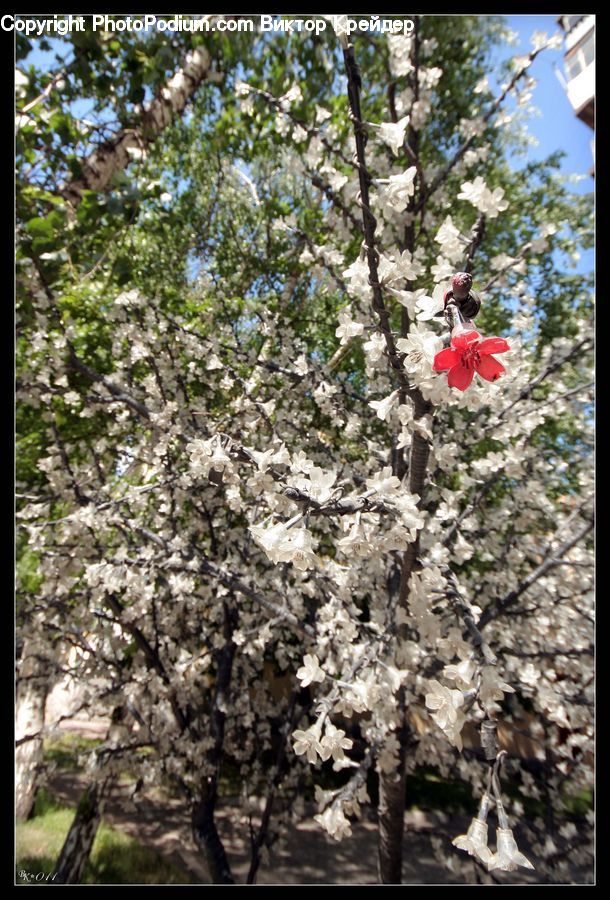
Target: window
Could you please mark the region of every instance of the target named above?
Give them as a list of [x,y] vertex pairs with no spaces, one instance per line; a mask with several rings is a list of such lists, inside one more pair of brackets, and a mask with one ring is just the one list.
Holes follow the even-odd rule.
[[593,62],[594,58],[594,35],[595,34],[591,33],[588,38],[583,45],[582,50],[584,57],[586,66]]
[[570,53],[566,58],[565,63],[568,82],[577,77],[586,67],[594,61],[595,54],[594,39],[594,33],[592,30]]

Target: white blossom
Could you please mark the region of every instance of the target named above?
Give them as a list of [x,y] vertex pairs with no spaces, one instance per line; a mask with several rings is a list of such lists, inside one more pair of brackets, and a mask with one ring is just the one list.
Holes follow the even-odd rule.
[[465,659],[458,664],[445,666],[443,673],[447,679],[455,682],[460,691],[469,690],[472,686],[472,682],[476,666],[472,659]]
[[419,374],[423,376],[430,373],[435,356],[442,348],[442,342],[439,336],[432,331],[428,331],[416,325],[412,325],[407,337],[396,340],[397,349],[406,354],[403,364],[407,372],[411,374]]
[[436,680],[430,680],[429,685],[430,690],[425,697],[426,708],[433,710],[432,718],[445,733],[451,742],[460,750],[462,749],[461,729],[465,721],[465,717],[461,710],[464,702],[462,691],[449,689]]
[[503,199],[504,195],[504,189],[498,187],[493,190],[490,190],[481,176],[477,176],[473,182],[464,182],[461,186],[461,191],[458,195],[458,199],[463,199],[469,202],[489,218],[496,218],[499,212],[506,210],[508,207],[508,202]]
[[319,740],[319,732],[315,729],[311,728],[305,731],[301,730],[296,730],[291,734],[295,741],[293,748],[296,755],[305,755],[309,763],[313,765],[317,762],[318,757],[324,761],[328,758],[330,754],[328,750],[322,747]]
[[377,417],[383,421],[386,420],[392,408],[395,404],[399,395],[399,391],[394,391],[382,400],[378,401],[369,401],[369,406],[376,411]]
[[326,677],[322,668],[320,667],[318,657],[315,655],[306,654],[303,661],[304,665],[297,670],[296,676],[301,682],[301,687],[305,687],[314,682],[322,682]]
[[481,684],[479,688],[478,696],[481,703],[486,709],[490,713],[498,709],[496,702],[502,700],[506,692],[514,693],[514,688],[502,681],[500,673],[494,667],[488,666],[484,666],[482,672]]
[[453,264],[448,260],[442,256],[437,256],[436,263],[431,266],[431,271],[434,277],[434,282],[442,282],[452,277],[454,270]]
[[487,76],[485,76],[477,82],[474,88],[474,94],[485,93],[489,93],[490,89],[489,81]]
[[348,535],[338,540],[337,544],[337,548],[341,550],[343,554],[349,557],[353,555],[359,557],[368,555],[373,547],[373,543],[367,535],[363,525],[357,520],[352,526]]
[[309,369],[307,358],[304,354],[300,354],[294,361],[293,365],[296,372],[300,375],[304,376],[308,373]]
[[399,78],[406,76],[412,71],[414,67],[411,61],[411,51],[412,37],[404,34],[396,34],[388,33],[387,37],[388,47],[390,54],[390,68],[394,77]]
[[401,483],[399,479],[392,474],[392,470],[389,466],[383,468],[377,475],[367,478],[366,483],[368,488],[374,490],[381,495],[387,495],[392,496],[400,489]]
[[432,296],[423,293],[416,298],[415,311],[416,317],[418,321],[428,321],[436,317],[438,313],[442,311],[444,307],[444,296],[449,287],[441,282],[435,286]]
[[352,337],[361,335],[364,329],[364,324],[353,321],[348,311],[343,309],[339,314],[339,320],[340,324],[335,331],[336,336],[340,338],[340,344],[342,345],[347,343]]
[[508,828],[497,828],[496,833],[496,838],[497,850],[491,857],[488,862],[488,870],[491,871],[495,869],[506,871],[514,871],[520,866],[525,868],[534,869],[532,863],[518,849],[512,830]]
[[282,558],[282,554],[281,550],[283,543],[287,540],[288,532],[284,523],[280,522],[275,525],[269,526],[261,526],[251,525],[249,529],[255,539],[263,549],[270,560],[275,563],[279,562]]
[[405,135],[409,122],[409,116],[407,115],[395,123],[384,123],[376,127],[379,129],[379,138],[390,146],[395,155],[398,155],[404,143]]
[[448,215],[443,222],[435,237],[435,241],[440,244],[443,256],[452,262],[457,263],[463,255],[465,243],[461,240],[461,234],[459,230],[454,224],[451,215]]
[[408,205],[410,198],[414,195],[415,189],[414,181],[417,174],[417,169],[413,165],[400,174],[390,176],[382,191],[382,196],[385,203],[391,208],[397,212],[404,212]]
[[533,48],[533,50],[537,51],[541,50],[547,46],[549,41],[549,37],[547,33],[543,31],[537,30],[531,35],[530,42]]
[[314,816],[315,821],[322,825],[325,829],[334,839],[338,841],[343,839],[343,837],[351,835],[351,826],[344,814],[340,803],[335,802],[322,813]]
[[286,562],[291,562],[298,570],[305,571],[310,568],[315,567],[317,560],[313,547],[313,536],[306,528],[302,527],[289,532],[287,537],[282,542],[279,549],[279,560]]
[[365,352],[370,363],[373,364],[377,362],[381,359],[386,348],[386,344],[385,337],[379,332],[372,332],[368,340],[363,345],[364,352]]
[[349,292],[354,296],[366,299],[369,295],[371,291],[369,280],[370,275],[367,261],[360,255],[348,268],[343,271],[343,278],[349,282],[348,287]]
[[353,741],[345,736],[345,731],[337,728],[329,721],[327,721],[324,735],[321,740],[321,744],[330,754],[335,761],[343,760],[345,756],[344,750],[352,748]]

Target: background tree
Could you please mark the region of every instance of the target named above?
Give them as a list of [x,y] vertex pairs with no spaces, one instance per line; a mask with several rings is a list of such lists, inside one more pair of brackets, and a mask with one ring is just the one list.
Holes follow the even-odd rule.
[[[433,764],[444,779],[456,773],[483,795],[489,768],[482,751],[462,743],[465,721],[528,730],[544,751],[538,761],[505,761],[502,782],[511,795],[508,811],[543,878],[559,881],[591,852],[587,824],[565,808],[591,779],[591,283],[569,268],[570,254],[590,244],[590,198],[572,194],[559,172],[558,156],[516,171],[507,164],[508,149],[525,145],[531,62],[548,41],[535,35],[532,53],[508,66],[496,98],[485,81],[491,49],[506,33],[494,17],[422,17],[411,35],[347,35],[342,22],[318,35],[211,34],[116,38],[104,33],[69,36],[60,48],[58,71],[41,75],[21,47],[19,113],[19,515],[23,530],[18,617],[23,643],[36,648],[47,681],[67,673],[84,685],[87,709],[108,714],[125,707],[128,723],[101,750],[115,771],[136,769],[145,784],[173,780],[189,804],[193,834],[217,883],[235,880],[215,819],[221,773],[233,772],[241,786],[245,812],[253,796],[264,796],[263,813],[252,817],[250,880],[314,783],[320,825],[340,840],[371,795],[378,808],[380,881],[400,882],[405,797],[411,773]],[[447,337],[442,301],[455,271],[472,272],[483,303],[476,328],[507,338],[506,375],[491,384],[479,377],[462,393],[432,366]],[[499,843],[495,855],[466,843],[474,862],[444,845],[437,850],[454,865],[511,869],[516,858]],[[172,79],[180,98],[152,132],[148,123]],[[72,833],[66,845],[83,848],[88,843]]]

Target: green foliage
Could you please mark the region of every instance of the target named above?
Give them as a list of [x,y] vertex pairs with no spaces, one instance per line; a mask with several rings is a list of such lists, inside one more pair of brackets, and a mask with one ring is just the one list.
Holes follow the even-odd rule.
[[[194,881],[189,874],[161,857],[158,853],[144,846],[134,839],[102,823],[98,830],[83,880],[83,884],[190,884]],[[55,865],[74,815],[75,809],[61,806],[47,795],[38,803],[33,818],[17,824],[16,837],[16,883],[46,884],[43,880],[27,880],[19,874],[24,872],[36,874],[41,872],[53,874]]]

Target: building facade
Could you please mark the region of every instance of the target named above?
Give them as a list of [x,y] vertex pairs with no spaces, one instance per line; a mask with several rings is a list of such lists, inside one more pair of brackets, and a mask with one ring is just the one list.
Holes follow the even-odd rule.
[[571,104],[577,116],[593,130],[595,126],[595,15],[561,15],[558,20],[565,33],[565,47],[564,64],[565,74],[563,81]]

